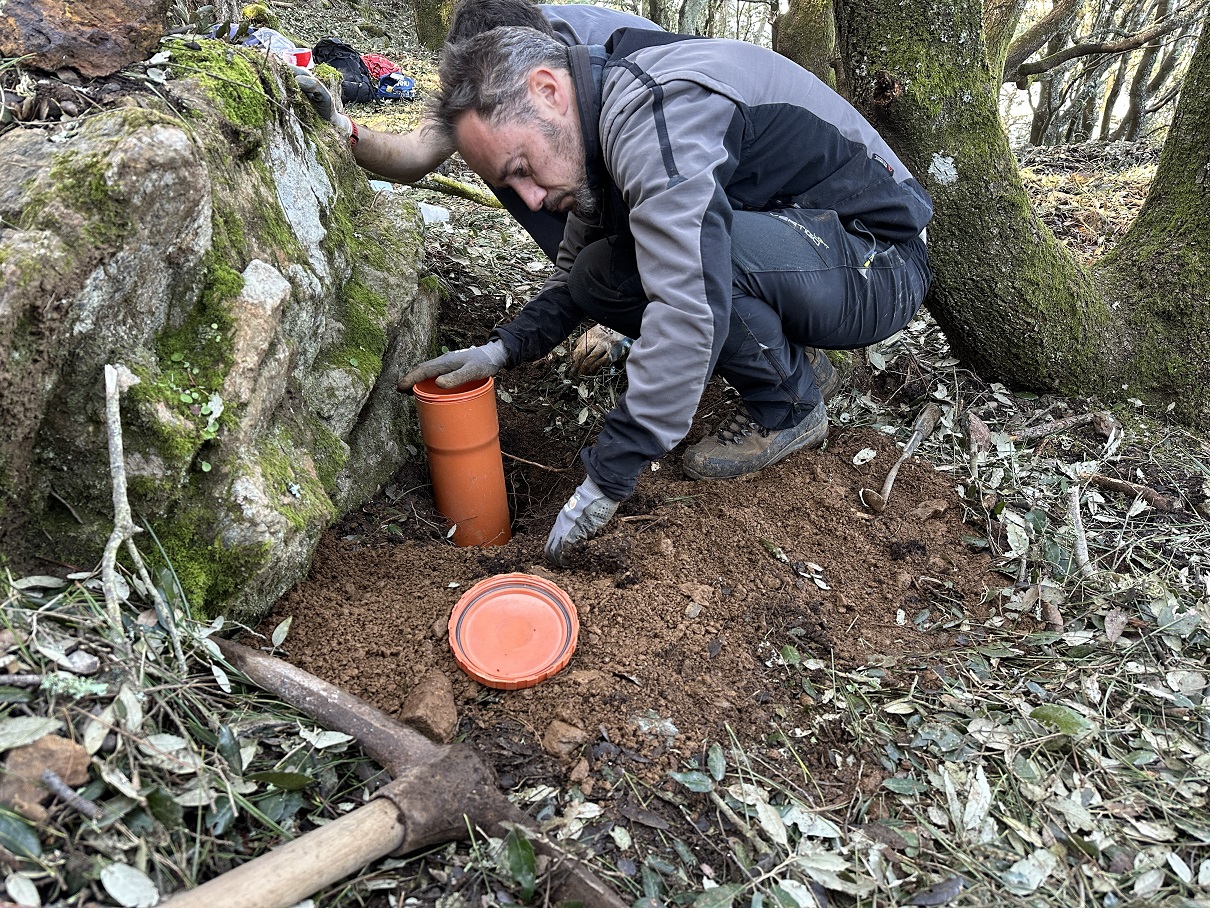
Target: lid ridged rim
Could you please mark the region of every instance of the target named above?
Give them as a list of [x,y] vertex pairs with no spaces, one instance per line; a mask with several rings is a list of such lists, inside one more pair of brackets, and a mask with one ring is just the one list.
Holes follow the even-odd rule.
[[[455,659],[462,670],[476,681],[496,689],[513,690],[531,687],[561,671],[569,662],[577,645],[579,625],[578,617],[574,604],[564,591],[551,581],[535,575],[520,573],[509,573],[488,578],[476,584],[463,594],[455,605],[448,623],[449,643]],[[464,625],[475,606],[503,591],[530,592],[553,608],[553,612],[562,620],[564,632],[562,645],[542,667],[520,676],[505,676],[481,665],[468,656],[462,644]]]

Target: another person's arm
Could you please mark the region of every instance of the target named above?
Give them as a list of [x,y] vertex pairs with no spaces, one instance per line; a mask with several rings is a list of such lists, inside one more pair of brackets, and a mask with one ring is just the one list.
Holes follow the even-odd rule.
[[454,152],[453,146],[441,138],[438,130],[431,128],[427,120],[407,134],[384,133],[372,130],[360,124],[356,124],[357,140],[353,142],[354,123],[323,83],[305,69],[295,68],[296,78],[300,89],[322,119],[328,121],[343,136],[349,139],[356,162],[365,169],[388,180],[407,183],[415,182],[433,171]]

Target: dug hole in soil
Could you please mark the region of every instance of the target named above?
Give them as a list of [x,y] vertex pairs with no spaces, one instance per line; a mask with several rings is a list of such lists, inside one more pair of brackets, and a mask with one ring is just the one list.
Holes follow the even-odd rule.
[[[319,547],[309,577],[281,600],[259,630],[267,635],[287,616],[293,619],[281,656],[397,717],[412,685],[434,669],[451,679],[459,712],[459,735],[473,742],[496,771],[503,788],[576,782],[587,797],[604,798],[622,770],[656,785],[715,743],[736,743],[768,760],[804,763],[830,800],[877,789],[887,771],[852,742],[830,739],[832,725],[812,734],[812,713],[833,708],[804,693],[803,673],[788,671],[782,649],[790,645],[803,661],[815,658],[841,671],[872,664],[886,667],[962,645],[986,617],[985,590],[998,585],[987,558],[963,544],[962,510],[952,479],[914,458],[901,466],[885,513],[875,516],[858,500],[860,488],[878,489],[900,452],[892,438],[871,428],[847,429],[837,419],[848,397],[844,392],[831,404],[832,430],[824,450],[800,452],[755,475],[728,482],[690,481],[679,467],[684,443],[647,472],[603,533],[576,552],[568,569],[548,568],[542,548],[558,511],[584,476],[577,449],[592,440],[592,423],[576,426],[577,390],[546,361],[498,375],[500,432],[514,537],[504,546],[457,548],[446,537],[450,525],[434,509],[423,454],[405,465],[384,494],[330,530]],[[511,571],[548,577],[572,598],[581,624],[577,650],[565,670],[532,688],[507,692],[482,686],[461,671],[449,647],[447,621],[457,600],[477,581]],[[459,305],[446,302],[442,325],[452,347],[485,337],[496,317],[487,299]],[[699,439],[729,411],[735,395],[716,377],[706,390],[687,444]],[[570,420],[557,419],[548,403],[552,385],[572,406]],[[858,466],[853,457],[867,447],[878,453]]]

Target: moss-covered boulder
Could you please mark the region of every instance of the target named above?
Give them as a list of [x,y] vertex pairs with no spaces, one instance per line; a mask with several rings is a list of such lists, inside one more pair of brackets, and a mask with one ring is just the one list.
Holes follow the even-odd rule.
[[409,402],[393,390],[402,365],[416,362],[427,349],[435,315],[431,298],[417,289],[421,223],[414,208],[395,194],[376,195],[340,140],[314,116],[286,71],[264,57],[215,42],[170,45],[169,80],[158,91],[55,130],[16,130],[0,140],[0,317],[0,552],[15,565],[38,558],[92,567],[111,528],[112,512],[101,371],[105,363],[125,364],[140,380],[123,398],[124,436],[132,507],[154,534],[140,537],[146,555],[172,567],[193,610],[253,619],[304,574],[319,536],[335,517],[367,500],[397,470],[415,430]]

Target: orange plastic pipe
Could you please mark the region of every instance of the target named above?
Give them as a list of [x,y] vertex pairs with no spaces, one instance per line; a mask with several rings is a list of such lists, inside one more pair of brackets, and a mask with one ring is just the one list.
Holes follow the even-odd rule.
[[502,545],[512,537],[499,440],[499,431],[493,378],[489,378],[447,389],[439,387],[433,379],[418,383],[414,388],[421,433],[427,452],[435,503],[438,511],[456,525],[452,540],[457,546]]

